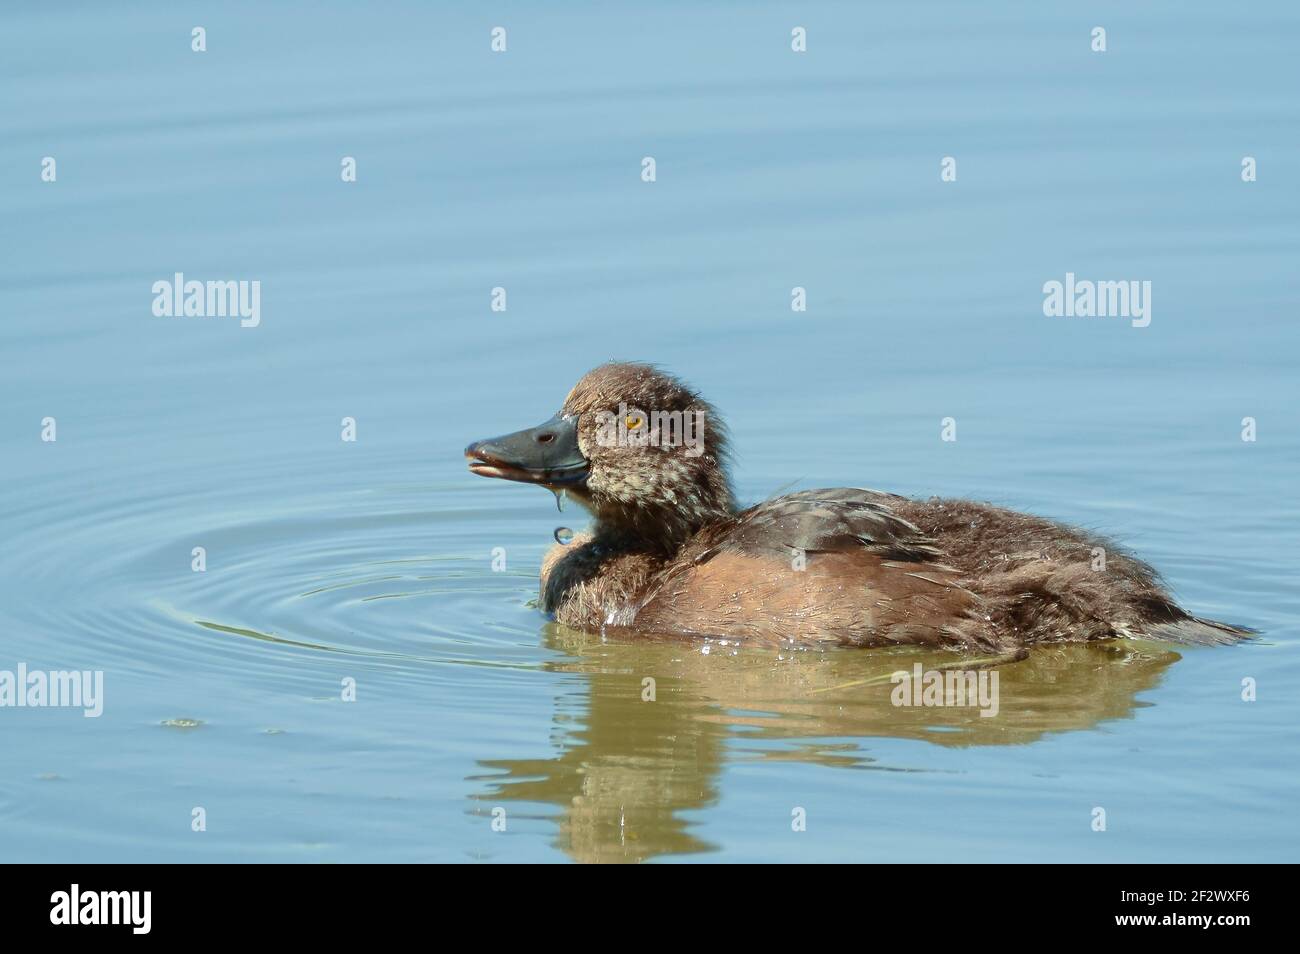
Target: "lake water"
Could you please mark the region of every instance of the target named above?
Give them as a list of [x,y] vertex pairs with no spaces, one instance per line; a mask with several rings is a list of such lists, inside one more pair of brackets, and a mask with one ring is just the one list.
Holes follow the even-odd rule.
[[[953,4],[611,5],[286,5],[9,6],[0,35],[0,296],[0,668],[103,670],[103,715],[58,708],[0,708],[0,858],[12,861],[753,861],[1295,861],[1300,699],[1297,371],[1300,293],[1300,6],[1279,2],[1233,12],[1178,3]],[[795,652],[611,641],[550,626],[535,607],[537,566],[557,527],[583,524],[542,490],[470,476],[460,453],[468,441],[543,421],[587,368],[612,358],[656,361],[684,376],[722,409],[734,433],[739,493],[754,502],[782,488],[851,485],[983,499],[1101,530],[1156,565],[1188,609],[1262,631],[1244,647],[1181,650],[1129,643],[1044,649],[1001,669],[1001,711],[895,709],[876,677],[941,658],[909,651]],[[152,284],[179,271],[194,279],[260,281],[260,322],[154,316]],[[1151,321],[1045,317],[1042,286],[1070,271],[1082,279],[1151,281]],[[807,28],[807,53],[791,51],[792,27]],[[490,50],[495,25],[507,27],[507,52]],[[1107,52],[1090,49],[1095,25],[1107,28]],[[807,289],[807,312],[791,311],[793,287]],[[342,157],[356,158],[357,181],[341,181]],[[957,181],[940,181],[942,158],[956,159]],[[191,50],[192,27],[206,28],[206,52]]]

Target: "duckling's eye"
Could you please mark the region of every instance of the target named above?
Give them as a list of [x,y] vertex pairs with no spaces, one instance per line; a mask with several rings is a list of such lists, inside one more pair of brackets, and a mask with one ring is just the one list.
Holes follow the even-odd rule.
[[644,418],[638,415],[629,414],[625,419],[625,424],[628,430],[635,430],[641,427],[644,422]]

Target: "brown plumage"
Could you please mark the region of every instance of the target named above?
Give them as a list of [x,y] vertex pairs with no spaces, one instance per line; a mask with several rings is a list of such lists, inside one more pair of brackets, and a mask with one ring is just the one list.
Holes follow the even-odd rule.
[[[980,651],[1003,651],[1037,643],[1127,637],[1199,644],[1231,643],[1249,634],[1249,630],[1194,617],[1174,604],[1152,568],[1092,534],[1033,516],[966,500],[918,500],[856,488],[799,491],[737,512],[729,480],[726,432],[712,407],[682,383],[648,365],[620,363],[595,368],[570,392],[559,415],[538,428],[471,445],[466,452],[474,472],[563,489],[594,515],[592,530],[548,552],[541,571],[541,605],[561,623],[590,631],[611,627],[646,634],[865,646],[920,644]],[[669,418],[659,411],[704,421],[699,444],[673,443]],[[628,423],[628,432],[614,440],[610,420]]]

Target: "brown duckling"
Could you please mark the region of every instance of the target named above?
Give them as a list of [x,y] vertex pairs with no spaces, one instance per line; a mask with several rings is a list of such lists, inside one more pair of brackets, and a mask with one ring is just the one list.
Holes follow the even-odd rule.
[[549,550],[541,570],[541,607],[563,625],[595,632],[611,626],[640,633],[808,644],[875,646],[918,644],[1000,653],[1039,643],[1135,637],[1199,645],[1232,643],[1251,631],[1190,615],[1174,603],[1153,569],[1098,536],[1040,518],[966,500],[917,500],[856,487],[799,491],[738,511],[729,478],[727,433],[714,409],[680,381],[644,363],[610,363],[592,370],[578,382],[554,417],[535,428],[472,444],[464,451],[475,474],[543,485],[581,503],[595,518],[591,531]]

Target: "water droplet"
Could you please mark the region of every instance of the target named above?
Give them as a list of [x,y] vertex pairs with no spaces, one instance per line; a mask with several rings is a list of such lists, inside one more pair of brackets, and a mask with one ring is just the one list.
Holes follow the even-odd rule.
[[563,512],[564,508],[564,503],[568,492],[562,488],[554,491],[557,505],[557,511]]
[[560,545],[567,545],[574,539],[574,531],[567,527],[557,527],[554,532],[554,538]]

